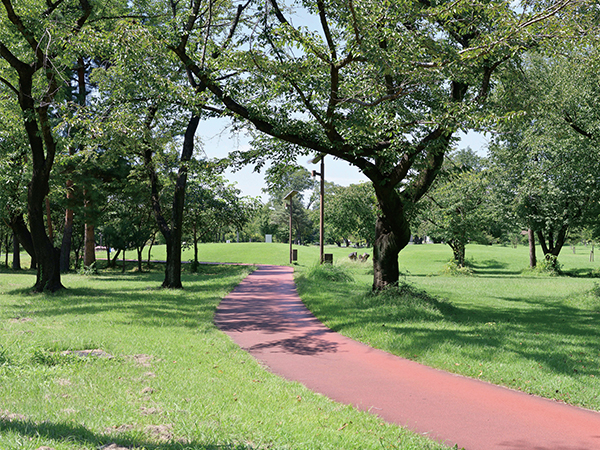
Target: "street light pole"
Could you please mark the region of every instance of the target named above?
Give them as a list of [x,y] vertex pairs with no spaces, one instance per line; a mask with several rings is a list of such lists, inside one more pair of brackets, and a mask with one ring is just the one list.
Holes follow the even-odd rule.
[[324,154],[322,154],[312,160],[314,164],[320,160],[320,173],[313,170],[312,172],[312,176],[320,176],[320,223],[319,227],[320,237],[320,264],[324,264],[324,191],[325,175]]

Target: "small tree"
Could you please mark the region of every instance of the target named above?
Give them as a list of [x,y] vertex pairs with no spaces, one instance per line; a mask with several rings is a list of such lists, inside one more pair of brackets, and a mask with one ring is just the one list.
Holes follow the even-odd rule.
[[333,184],[326,192],[325,213],[325,227],[327,238],[337,243],[343,240],[347,244],[350,237],[354,242],[363,241],[370,245],[374,242],[375,234],[375,225],[377,218],[377,201],[371,183],[352,184],[346,187]]
[[489,219],[489,214],[486,201],[489,191],[489,184],[485,173],[471,169],[461,169],[455,170],[449,169],[444,175],[439,177],[434,188],[427,193],[419,207],[422,224],[420,230],[425,234],[433,236],[448,244],[453,252],[453,258],[458,267],[465,267],[465,248],[466,244],[481,237]]

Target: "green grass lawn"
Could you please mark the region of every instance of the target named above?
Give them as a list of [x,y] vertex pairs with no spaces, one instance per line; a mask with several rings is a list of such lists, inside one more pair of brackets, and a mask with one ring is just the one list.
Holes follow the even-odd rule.
[[[383,422],[376,417],[333,402],[294,383],[284,381],[265,370],[213,325],[213,315],[218,302],[252,269],[233,266],[202,266],[200,274],[184,274],[185,290],[159,290],[163,275],[157,271],[146,273],[106,271],[94,276],[65,275],[62,282],[68,289],[54,295],[29,293],[36,277],[30,272],[0,272],[0,449],[35,449],[46,446],[59,450],[99,449],[113,443],[126,448],[240,450],[269,449],[443,449],[438,444]],[[103,352],[96,356],[83,356],[73,352],[96,349]]]
[[[98,276],[67,275],[62,279],[68,290],[52,295],[31,295],[34,273],[0,272],[0,449],[36,449],[44,444],[56,449],[96,449],[113,442],[131,448],[177,449],[331,449],[385,448],[418,449],[442,447],[332,401],[268,373],[213,326],[213,313],[221,298],[252,269],[233,266],[202,266],[199,274],[184,273],[184,291],[159,290],[162,268],[155,264],[152,272],[136,273],[130,263],[127,272],[101,270]],[[312,311],[331,328],[359,340],[424,364],[600,411],[600,289],[591,275],[600,265],[589,261],[589,248],[565,249],[559,259],[566,275],[552,276],[522,273],[528,262],[527,248],[468,246],[467,253],[473,272],[471,276],[441,275],[452,252],[444,245],[408,246],[399,257],[405,287],[385,295],[371,296],[372,264],[352,263],[346,258],[352,249],[327,247],[326,252],[334,254],[335,265],[328,271],[317,266],[318,246],[301,246],[295,268],[299,294]],[[202,244],[200,258],[204,261],[285,264],[290,260],[287,244]],[[113,357],[82,357],[62,352],[99,349]],[[152,259],[164,258],[164,248],[154,247]],[[191,260],[191,250],[185,251],[184,260]]]
[[374,346],[427,365],[600,411],[600,293],[594,278],[583,276],[598,268],[598,263],[589,263],[589,249],[578,247],[575,254],[567,247],[559,259],[568,275],[558,276],[540,276],[522,272],[528,263],[527,248],[468,246],[467,251],[474,272],[472,276],[442,276],[445,263],[451,258],[450,248],[442,245],[408,246],[401,254],[400,262],[403,278],[410,286],[395,295],[373,296],[368,292],[372,281],[372,268],[360,264],[340,263],[338,270],[352,276],[353,282],[330,282],[321,272],[299,267],[297,278],[300,295],[311,310],[332,329]]

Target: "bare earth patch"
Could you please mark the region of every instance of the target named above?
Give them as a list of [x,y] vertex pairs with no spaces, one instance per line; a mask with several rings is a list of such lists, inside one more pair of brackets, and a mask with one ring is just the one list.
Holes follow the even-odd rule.
[[154,356],[145,354],[136,354],[138,355],[134,355],[126,356],[131,359],[135,362],[143,367],[151,367],[151,363],[154,358]]
[[86,349],[88,350],[83,350],[65,351],[60,354],[65,355],[73,355],[78,356],[83,358],[88,357],[95,357],[111,359],[115,357],[106,352],[101,349]]
[[159,408],[155,407],[143,407],[143,406],[140,408],[142,416],[143,415],[150,415],[159,414],[163,411]]
[[10,421],[25,421],[28,419],[24,415],[18,414],[9,413],[8,411],[4,411],[0,410],[0,420],[12,422]]
[[33,321],[33,319],[28,317],[16,317],[18,318],[13,318],[9,319],[9,323],[24,323]]
[[153,438],[159,441],[171,441],[173,438],[172,430],[173,426],[169,424],[167,425],[149,425],[145,427],[145,431]]

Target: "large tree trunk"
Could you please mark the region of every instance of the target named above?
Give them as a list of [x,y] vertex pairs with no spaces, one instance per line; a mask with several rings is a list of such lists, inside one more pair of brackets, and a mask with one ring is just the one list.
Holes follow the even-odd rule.
[[538,239],[543,252],[546,259],[553,257],[557,258],[559,255],[561,250],[564,245],[567,236],[568,226],[564,225],[559,231],[555,239],[553,231],[548,231],[545,236],[542,230],[537,230]]
[[453,259],[457,266],[461,268],[465,266],[465,243],[458,241],[450,241],[448,243],[451,248],[453,252]]
[[55,248],[46,233],[45,222],[44,200],[49,189],[48,178],[42,175],[38,174],[34,171],[28,192],[28,211],[30,230],[38,266],[36,282],[34,286],[34,291],[38,292],[47,291],[55,292],[63,288],[60,275],[60,250]]
[[535,268],[537,264],[536,254],[535,243],[535,235],[534,231],[530,228],[528,230],[529,252],[529,262],[530,268]]
[[373,249],[373,266],[374,270],[373,291],[380,291],[391,285],[397,284],[399,277],[398,254],[410,242],[410,227],[408,222],[405,218],[401,200],[394,188],[384,189],[376,187],[377,196],[382,213],[377,217],[375,238]]
[[[170,228],[163,216],[159,198],[158,177],[152,159],[152,152],[149,145],[144,154],[145,162],[151,182],[153,211],[160,231],[164,236],[167,247],[167,257],[165,271],[165,277],[161,287],[178,289],[182,288],[181,275],[181,250],[183,215],[185,202],[185,192],[188,169],[187,164],[193,155],[194,143],[194,136],[199,123],[199,117],[192,115],[186,129],[180,161],[180,166],[175,186],[172,208],[172,217]],[[149,128],[155,111],[154,109],[149,116],[146,124]]]

